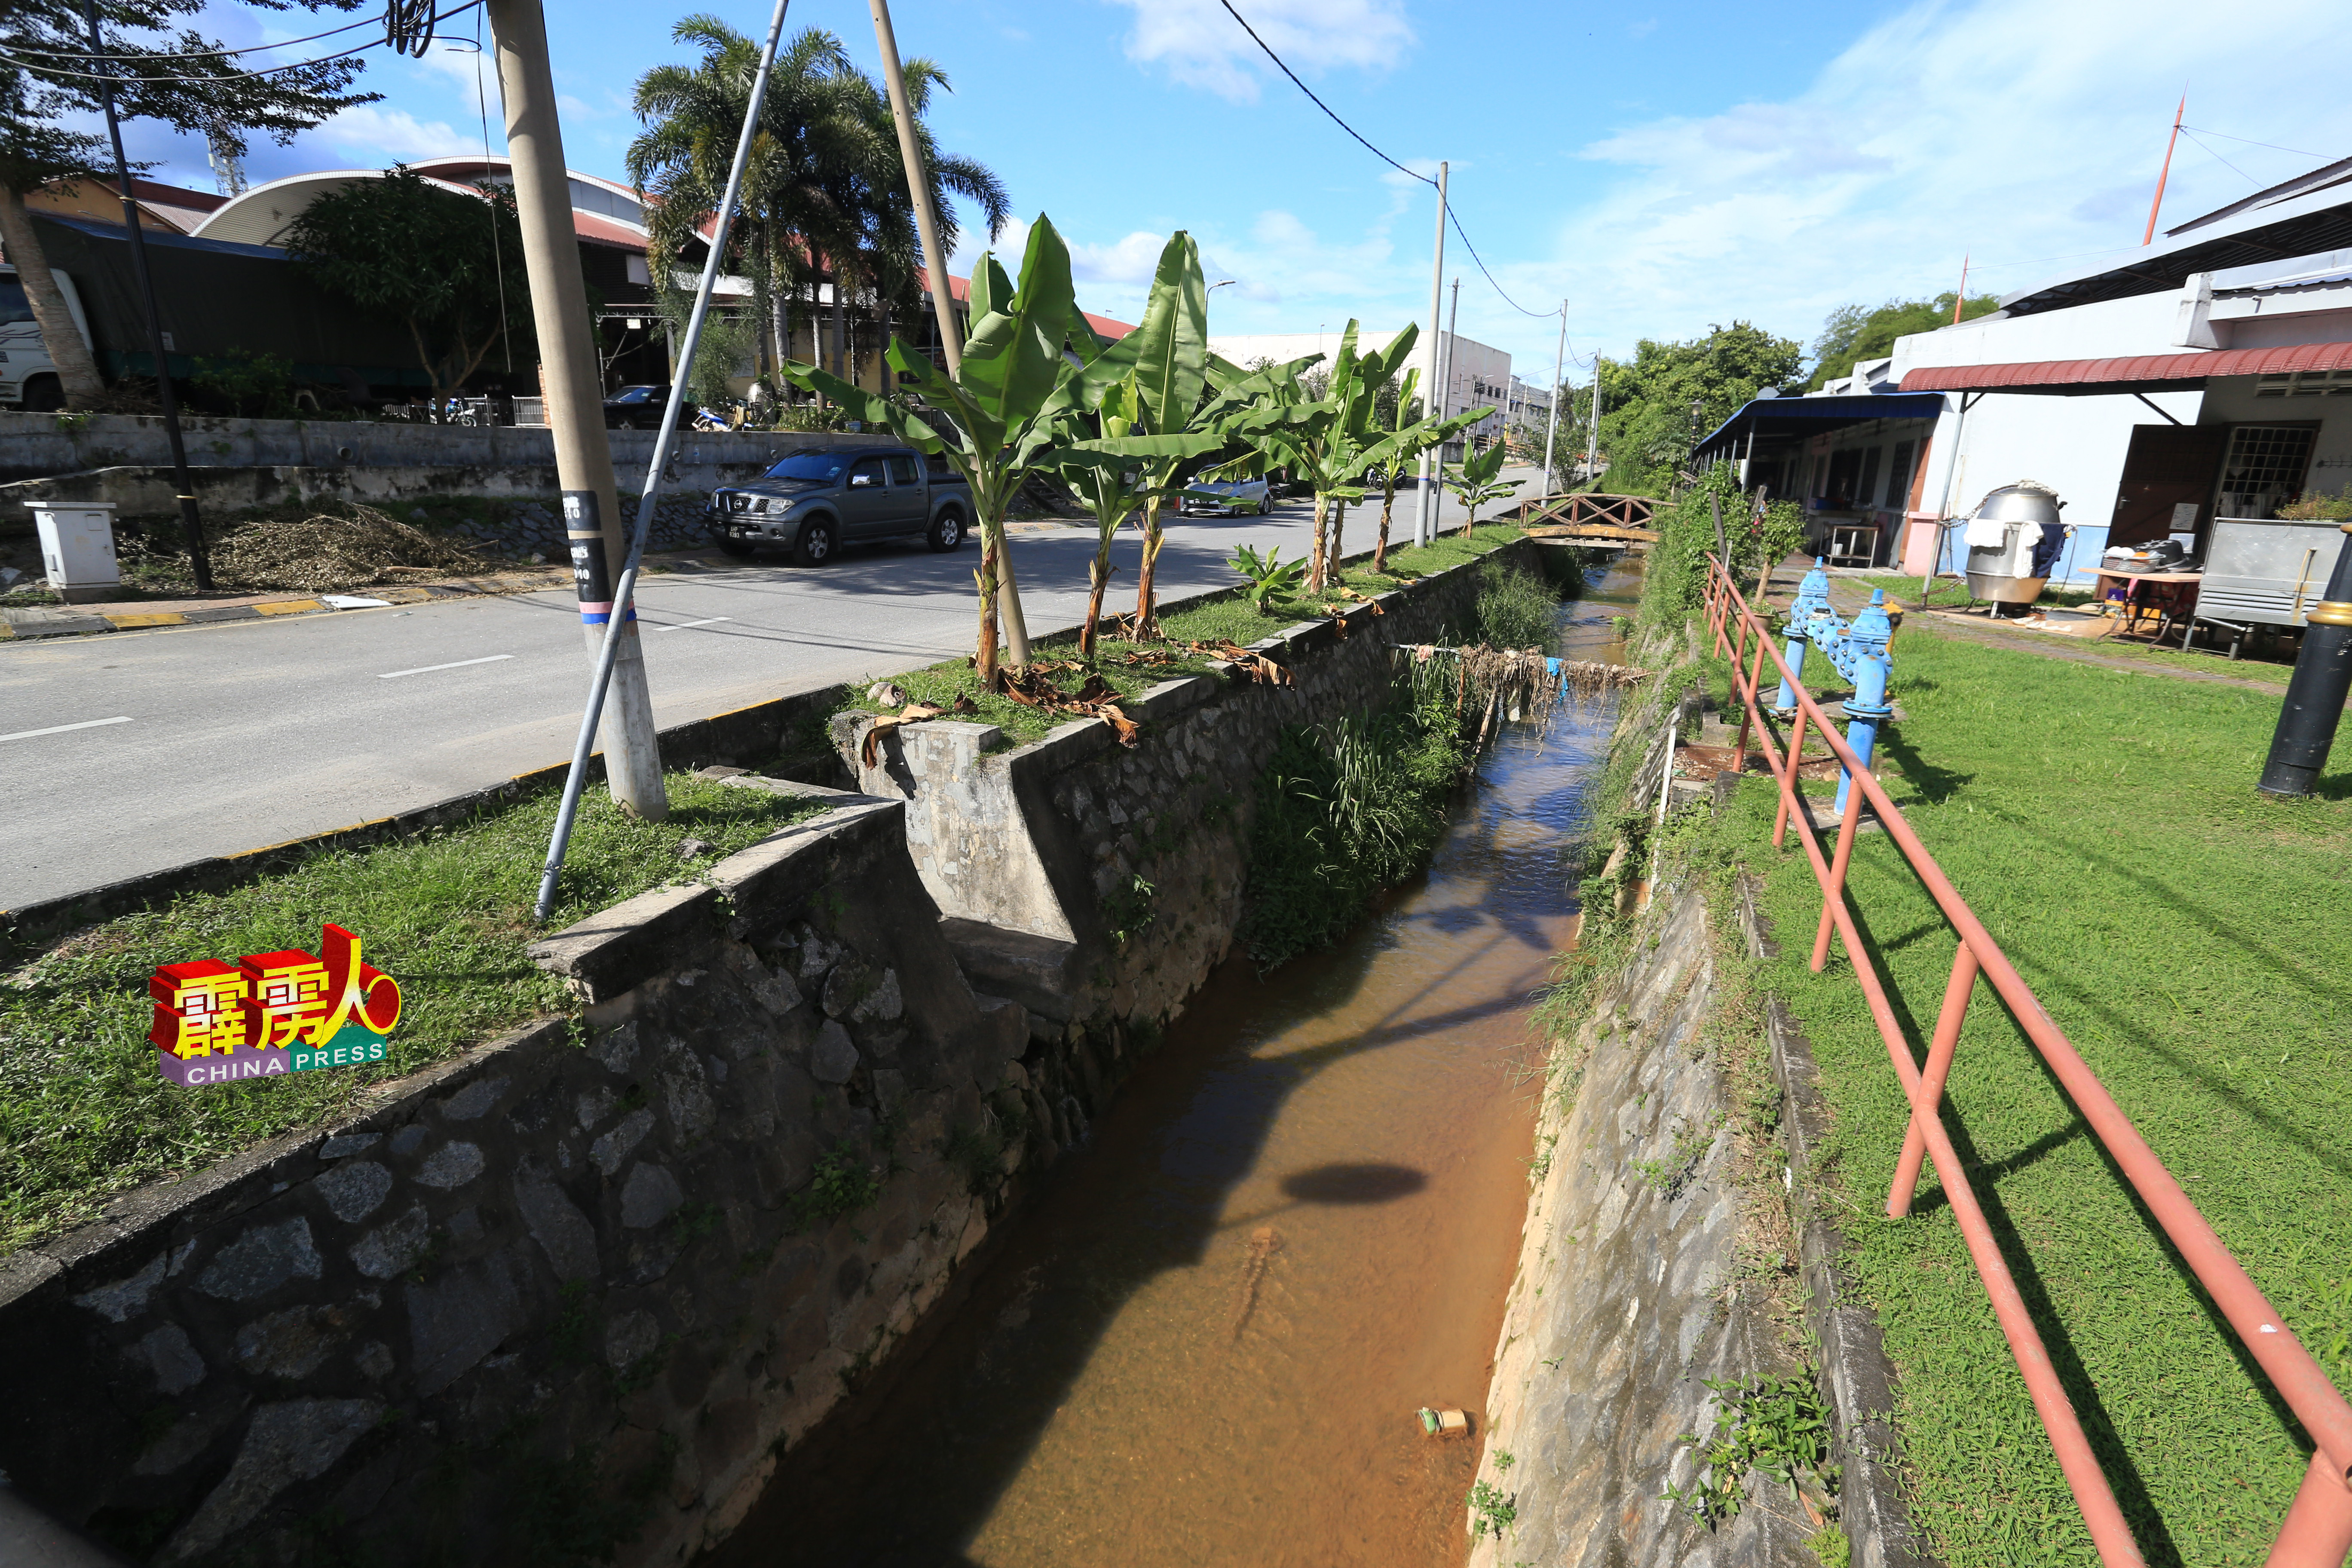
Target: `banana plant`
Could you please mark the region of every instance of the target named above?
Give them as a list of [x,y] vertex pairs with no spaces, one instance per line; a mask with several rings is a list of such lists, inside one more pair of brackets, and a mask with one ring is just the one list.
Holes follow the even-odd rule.
[[[1416,461],[1426,447],[1415,444],[1399,449],[1393,460],[1381,467],[1382,504],[1371,570],[1377,574],[1386,574],[1386,563],[1397,477],[1404,467]],[[1427,420],[1408,424],[1408,415],[1417,395],[1420,369],[1416,367],[1406,372],[1397,389],[1386,433],[1392,437],[1428,427]]]
[[785,380],[825,396],[862,421],[888,429],[906,444],[943,458],[969,484],[982,538],[982,564],[974,574],[981,605],[976,664],[983,689],[999,690],[998,625],[1001,593],[1010,659],[1016,668],[1029,663],[1031,655],[1003,525],[1007,510],[1028,475],[1047,465],[1066,416],[1079,405],[1081,367],[1100,353],[1100,343],[1076,307],[1067,247],[1043,214],[1030,232],[1018,289],[992,253],[982,255],[971,277],[971,325],[959,376],[951,376],[894,337],[886,357],[921,407],[866,391],[812,365],[790,361],[780,368]]
[[[1162,437],[1137,434],[1145,398],[1136,375],[1129,374],[1105,392],[1096,411],[1102,435],[1100,439],[1074,441],[1057,448],[1048,457],[1072,491],[1095,517],[1098,542],[1091,565],[1088,609],[1080,632],[1080,658],[1094,656],[1105,595],[1112,571],[1111,550],[1118,531],[1139,510],[1156,506],[1183,488],[1160,482],[1177,464],[1225,444],[1223,436],[1207,433]],[[1147,531],[1146,565],[1156,553]]]
[[[1444,485],[1464,503],[1467,516],[1465,527],[1465,535],[1475,529],[1476,507],[1487,501],[1510,497],[1519,487],[1519,481],[1501,482],[1497,478],[1507,452],[1503,441],[1497,440],[1484,451],[1469,456],[1465,463],[1445,468]],[[1489,408],[1477,411],[1480,418],[1493,411]]]

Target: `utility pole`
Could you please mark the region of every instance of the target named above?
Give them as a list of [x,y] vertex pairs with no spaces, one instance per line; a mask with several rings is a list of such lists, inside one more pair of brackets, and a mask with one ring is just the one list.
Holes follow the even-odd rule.
[[[1443,419],[1451,414],[1451,380],[1453,373],[1454,323],[1458,317],[1459,280],[1457,277],[1452,284],[1451,309],[1443,343],[1444,353],[1441,358],[1437,395],[1439,399],[1438,416]],[[1443,495],[1443,444],[1434,449],[1439,482],[1433,491],[1431,521],[1431,538],[1434,539],[1441,531]]]
[[960,379],[961,343],[928,174],[905,82],[887,0],[871,0],[871,10],[887,86],[923,250],[938,329],[950,377]]
[[[625,570],[629,543],[620,513],[607,432],[603,419],[601,379],[578,251],[541,0],[487,0],[500,82],[510,163],[541,361],[541,374],[586,651],[593,667],[614,607],[614,584]],[[632,609],[620,633],[602,731],[609,791],[622,807],[648,821],[667,818],[667,799],[640,637]]]
[[[1430,342],[1427,383],[1432,399],[1442,396],[1439,380],[1442,346],[1436,326],[1441,303],[1447,214],[1448,163],[1441,162],[1437,183],[1438,199],[1429,313]],[[1436,511],[1435,464],[1443,459],[1425,450],[1420,459],[1420,479],[1415,514],[1415,544],[1425,544],[1433,537]]]
[[1596,351],[1590,402],[1586,465],[1586,483],[1594,483],[1597,479],[1597,425],[1601,399],[1600,371],[1601,359]]
[[1561,379],[1564,370],[1565,330],[1569,301],[1563,298],[1560,308],[1561,322],[1555,363],[1555,373],[1551,388],[1551,401],[1545,449],[1543,483],[1547,496],[1552,484],[1554,443],[1559,423],[1559,405],[1561,396]]
[[[189,552],[193,584],[201,592],[214,588],[206,544],[187,461],[184,442],[166,357],[169,347],[163,333],[110,79],[101,80],[100,90],[114,160],[134,275],[142,298],[158,395],[173,467],[177,506]],[[105,56],[96,0],[84,0],[84,12],[92,56]]]

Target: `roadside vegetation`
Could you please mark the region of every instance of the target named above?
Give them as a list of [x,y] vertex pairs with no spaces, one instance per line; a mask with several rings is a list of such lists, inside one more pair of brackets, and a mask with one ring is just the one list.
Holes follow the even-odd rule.
[[[2352,842],[2352,784],[2341,768],[2312,802],[2267,802],[2252,790],[2278,710],[2273,696],[2144,678],[1906,628],[1895,638],[1894,692],[1906,714],[1880,742],[1902,784],[1892,790],[1922,838],[2165,1163],[2340,1387],[2352,1388],[2352,1216],[2341,1199],[2352,1170],[2351,889],[2341,871]],[[2142,1548],[2152,1563],[2261,1563],[2302,1477],[2309,1449],[1990,989],[1980,985],[1960,1041],[1945,1114],[2005,1252]],[[1931,1170],[1908,1220],[1882,1217],[1908,1110],[1843,956],[1816,976],[1806,966],[1821,895],[1800,847],[1771,850],[1772,786],[1751,778],[1709,831],[1721,857],[1755,874],[1783,952],[1761,976],[1809,1034],[1835,1124],[1821,1194],[1844,1232],[1846,1266],[1878,1316],[1899,1377],[1896,1411],[1918,1528],[1951,1568],[2090,1558],[2090,1542]],[[1944,921],[1884,834],[1855,843],[1849,891],[1899,1011],[1923,1032],[1936,1014],[1954,948]]]
[[[692,879],[712,863],[824,808],[806,801],[675,773],[667,780],[672,814],[662,825],[633,818],[594,790],[583,798],[555,911],[546,928],[533,926],[530,907],[559,797],[551,788],[455,826],[375,847],[320,850],[291,868],[227,891],[184,894],[168,906],[71,932],[0,974],[0,1255],[96,1215],[111,1195],[148,1181],[192,1170],[279,1134],[351,1113],[372,1085],[415,1071],[534,1017],[573,1010],[568,991],[525,955],[528,942],[653,887]],[[382,1065],[295,1074],[220,1089],[179,1089],[157,1074],[146,979],[161,964],[296,949],[315,952],[328,921],[357,933],[368,961],[401,983],[404,1009]],[[705,846],[688,858],[680,850],[688,838]]]

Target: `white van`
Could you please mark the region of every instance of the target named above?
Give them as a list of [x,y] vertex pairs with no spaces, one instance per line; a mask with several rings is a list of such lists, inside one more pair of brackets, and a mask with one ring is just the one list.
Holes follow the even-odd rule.
[[[15,267],[0,263],[0,403],[32,412],[51,412],[64,407],[61,381],[37,323]],[[52,272],[85,344],[94,348],[86,315],[72,279],[62,271]]]

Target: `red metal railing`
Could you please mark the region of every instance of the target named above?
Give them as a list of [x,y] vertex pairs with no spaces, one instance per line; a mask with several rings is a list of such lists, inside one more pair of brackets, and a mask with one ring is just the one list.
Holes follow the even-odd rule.
[[[1923,1158],[1932,1158],[1967,1246],[2104,1564],[2115,1568],[2144,1563],[1942,1124],[1940,1107],[1961,1025],[1979,975],[1988,980],[2316,1448],[2267,1560],[2270,1568],[2340,1568],[2352,1548],[2352,1407],[2238,1263],[2027,985],[1876,781],[1790,669],[1769,630],[1718,561],[1710,555],[1706,608],[1716,649],[1729,656],[1744,738],[1751,727],[1780,787],[1773,843],[1779,848],[1794,821],[1824,896],[1810,967],[1823,969],[1833,931],[1841,940],[1913,1110],[1885,1207],[1891,1219],[1907,1215]],[[1845,882],[1855,831],[1866,803],[1958,936],[1958,949],[1923,1067],[1917,1061],[1845,900]],[[1829,854],[1799,793],[1797,769],[1811,726],[1853,777],[1853,790]],[[1784,753],[1764,721],[1759,685],[1768,658],[1796,696],[1797,712]]]

